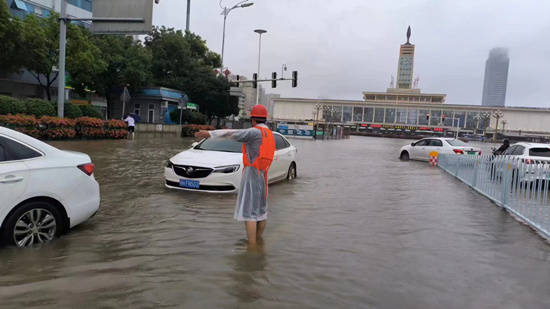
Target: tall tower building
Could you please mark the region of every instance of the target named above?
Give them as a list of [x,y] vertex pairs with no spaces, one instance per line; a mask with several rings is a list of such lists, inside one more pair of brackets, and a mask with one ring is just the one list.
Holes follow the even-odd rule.
[[415,45],[410,43],[411,30],[410,25],[407,30],[407,43],[400,45],[400,53],[398,65],[397,82],[396,88],[405,89],[411,89],[413,84],[414,53],[415,49]]
[[507,49],[503,48],[494,48],[489,52],[489,57],[486,62],[484,81],[482,101],[482,106],[505,106],[505,102],[509,64],[509,58]]

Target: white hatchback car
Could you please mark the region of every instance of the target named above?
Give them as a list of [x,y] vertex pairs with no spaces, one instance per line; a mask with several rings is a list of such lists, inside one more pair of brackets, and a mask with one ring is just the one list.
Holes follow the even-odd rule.
[[27,247],[37,243],[48,242],[63,232],[93,216],[99,210],[100,198],[99,186],[93,175],[94,167],[89,156],[82,153],[63,151],[24,134],[5,128],[0,126],[0,200],[0,233],[2,242],[20,247]]
[[457,139],[451,138],[444,138],[433,137],[429,138],[425,138],[404,146],[400,149],[399,156],[400,159],[406,161],[410,159],[416,160],[429,161],[431,152],[436,152],[440,154],[460,154],[481,155],[482,152],[480,148],[467,145],[467,144]]
[[[516,143],[510,146],[502,155],[508,158],[518,159],[518,163],[523,163],[525,164],[523,168],[518,168],[514,169],[514,176],[517,172],[519,182],[525,182],[529,183],[542,180],[546,181],[550,180],[550,176],[544,167],[550,165],[550,144],[519,142],[521,143]],[[499,170],[497,170],[497,176],[503,173]],[[537,173],[537,169],[541,169],[542,172]]]
[[[165,186],[172,189],[176,189],[217,193],[233,193],[238,191],[242,175],[243,166],[242,153],[242,143],[223,139],[205,139],[198,143],[194,143],[191,148],[180,153],[169,159],[165,168]],[[294,179],[297,175],[296,148],[281,134],[274,132],[274,136],[276,144],[276,150],[273,162],[268,172],[269,184],[286,179]]]

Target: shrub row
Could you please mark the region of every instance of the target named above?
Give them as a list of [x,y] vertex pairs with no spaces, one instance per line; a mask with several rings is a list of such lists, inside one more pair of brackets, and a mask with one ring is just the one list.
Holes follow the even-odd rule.
[[[57,116],[57,107],[56,102],[51,102],[44,100],[31,98],[19,99],[7,96],[0,96],[0,115],[14,114],[26,114],[35,116],[39,118],[43,116]],[[85,116],[85,117],[102,118],[101,114],[93,105],[75,105],[67,102],[64,107],[64,116],[73,119]]]
[[104,121],[97,118],[85,117],[81,117],[74,119],[60,118],[49,116],[43,116],[37,119],[35,116],[18,114],[14,115],[0,115],[0,126],[4,126],[37,138],[52,140],[63,139],[71,139],[76,137],[83,138],[108,138],[119,139],[127,137],[127,126],[125,122],[121,120],[110,120]]
[[214,130],[214,127],[209,125],[200,125],[192,124],[190,125],[183,125],[182,127],[181,136],[184,137],[189,137],[194,135],[194,133],[200,130]]

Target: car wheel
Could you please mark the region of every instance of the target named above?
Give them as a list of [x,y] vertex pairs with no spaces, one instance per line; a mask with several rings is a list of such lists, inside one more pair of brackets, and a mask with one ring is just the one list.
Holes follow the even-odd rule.
[[292,163],[289,168],[287,175],[287,180],[292,180],[297,178],[297,171],[296,164],[294,163]]
[[410,157],[409,158],[409,153],[407,151],[403,151],[400,156],[400,160],[405,161],[409,161]]
[[29,247],[35,244],[45,243],[50,241],[61,233],[62,227],[62,217],[56,207],[45,201],[37,201],[27,203],[17,209],[6,221],[5,228],[3,232],[2,239],[5,243],[14,245],[18,247]]

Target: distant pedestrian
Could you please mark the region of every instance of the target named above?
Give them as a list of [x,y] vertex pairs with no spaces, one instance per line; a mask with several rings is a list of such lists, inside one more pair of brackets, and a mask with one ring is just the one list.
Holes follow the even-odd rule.
[[129,114],[125,117],[124,121],[127,123],[128,127],[128,135],[133,139],[134,139],[135,125],[135,121],[134,117],[130,114]]
[[198,138],[222,138],[242,142],[243,162],[244,167],[234,217],[237,221],[245,221],[245,226],[248,239],[248,243],[251,248],[255,247],[258,240],[261,240],[263,232],[266,226],[267,212],[268,178],[268,171],[272,163],[275,151],[275,140],[272,132],[265,124],[267,117],[267,109],[262,105],[255,105],[251,111],[252,123],[253,127],[248,129],[234,130],[199,131],[194,136]]
[[501,155],[509,148],[510,144],[509,140],[505,139],[507,140],[504,140],[502,145],[496,150],[492,153],[495,155]]

